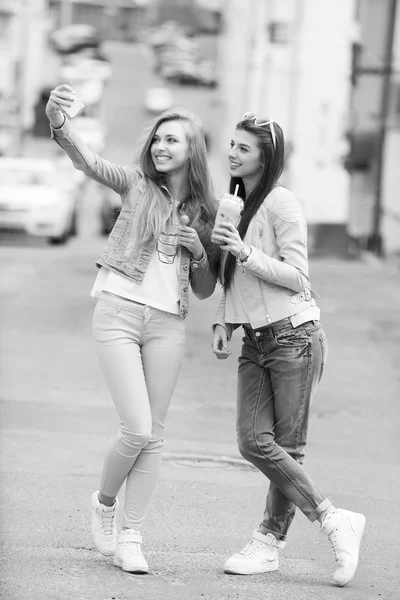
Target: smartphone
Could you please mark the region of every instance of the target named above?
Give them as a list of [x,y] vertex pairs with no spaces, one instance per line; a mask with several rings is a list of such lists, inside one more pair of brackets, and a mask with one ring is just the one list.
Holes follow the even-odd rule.
[[75,96],[74,100],[72,102],[71,106],[67,107],[63,105],[62,109],[69,118],[74,118],[80,114],[83,111],[84,107],[83,103]]

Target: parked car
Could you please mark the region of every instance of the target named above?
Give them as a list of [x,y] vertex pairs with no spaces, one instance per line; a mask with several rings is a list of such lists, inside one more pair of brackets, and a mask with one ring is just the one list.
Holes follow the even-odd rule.
[[159,74],[168,81],[175,82],[181,85],[199,85],[207,87],[214,88],[217,83],[215,69],[212,63],[206,60],[199,60],[197,61],[190,57],[181,56],[177,56],[175,61],[170,59],[164,62],[159,71]]
[[54,31],[49,35],[50,41],[57,52],[62,55],[76,52],[84,48],[98,48],[101,42],[98,30],[94,26],[83,24],[73,24]]
[[217,78],[215,62],[205,58],[202,50],[197,40],[189,35],[185,28],[177,23],[168,21],[158,28],[148,31],[147,41],[153,51],[154,69],[165,80],[183,85],[199,85],[213,88],[217,85]]
[[45,237],[50,244],[62,244],[77,233],[77,216],[78,212],[77,203],[83,183],[83,175],[75,170],[67,161],[44,158],[8,157],[0,157],[0,171],[1,175],[0,192],[0,229],[6,230],[23,231],[31,235]]

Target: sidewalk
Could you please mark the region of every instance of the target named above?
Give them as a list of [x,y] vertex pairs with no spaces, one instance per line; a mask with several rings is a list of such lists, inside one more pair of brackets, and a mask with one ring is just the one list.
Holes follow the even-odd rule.
[[[398,550],[397,530],[399,465],[398,460],[400,310],[399,266],[396,260],[376,265],[333,259],[311,261],[312,284],[321,297],[318,302],[330,348],[327,366],[312,411],[305,468],[336,505],[364,512],[368,519],[359,572],[350,587],[342,591],[332,586],[333,555],[325,538],[301,514],[297,514],[277,573],[252,577],[226,576],[220,567],[229,555],[243,546],[262,517],[267,482],[256,470],[244,468],[236,449],[235,430],[236,359],[240,344],[240,332],[236,332],[232,345],[233,355],[226,361],[217,361],[211,353],[210,325],[219,295],[202,302],[192,297],[188,323],[187,354],[167,423],[166,442],[161,478],[143,530],[144,548],[151,570],[148,576],[126,575],[94,551],[90,536],[89,494],[96,488],[105,446],[118,423],[93,352],[90,330],[92,306],[88,293],[94,275],[93,258],[104,240],[82,237],[73,242],[66,253],[43,250],[40,259],[33,257],[31,271],[2,294],[2,324],[1,440],[2,592],[7,600],[136,600],[219,599],[327,600],[343,598],[350,600],[397,599],[399,580],[394,558]],[[1,248],[0,261],[6,282],[8,272],[28,260],[30,249]]]

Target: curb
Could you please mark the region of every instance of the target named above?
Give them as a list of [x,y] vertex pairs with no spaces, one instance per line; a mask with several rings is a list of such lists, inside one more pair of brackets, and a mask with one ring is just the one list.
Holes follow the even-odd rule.
[[257,471],[257,469],[250,463],[244,459],[221,455],[214,455],[183,453],[166,452],[162,455],[164,461],[168,462],[179,461],[189,461],[201,463],[202,462],[209,462],[217,464],[225,464],[240,467]]

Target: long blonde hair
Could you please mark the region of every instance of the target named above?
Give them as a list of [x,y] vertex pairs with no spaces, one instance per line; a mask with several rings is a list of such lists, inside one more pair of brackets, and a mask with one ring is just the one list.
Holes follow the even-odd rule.
[[151,239],[158,239],[171,209],[166,199],[166,193],[160,185],[165,184],[165,176],[156,170],[151,154],[151,146],[155,133],[161,124],[168,121],[182,121],[185,125],[189,146],[188,173],[188,193],[177,208],[189,216],[189,226],[195,228],[204,247],[212,263],[217,259],[218,247],[210,242],[210,237],[216,213],[217,204],[213,191],[207,163],[207,152],[203,128],[200,121],[195,115],[184,109],[178,108],[163,113],[156,121],[147,135],[140,152],[139,163],[144,175],[146,186],[142,204],[138,205],[135,221],[138,241],[145,242]]

